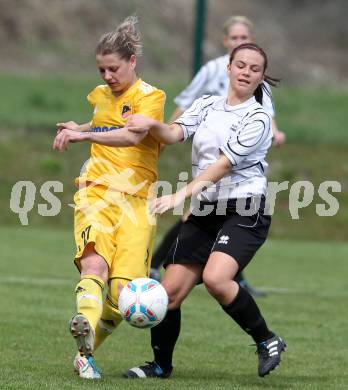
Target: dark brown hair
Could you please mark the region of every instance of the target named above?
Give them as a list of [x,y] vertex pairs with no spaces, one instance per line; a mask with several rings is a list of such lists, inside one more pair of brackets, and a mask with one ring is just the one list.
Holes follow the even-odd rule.
[[[268,60],[267,56],[265,52],[261,47],[256,44],[252,43],[243,43],[235,48],[230,55],[229,64],[231,64],[237,52],[241,50],[246,49],[253,50],[261,54],[264,59],[264,67],[263,71],[264,75],[264,81],[270,85],[274,87],[279,86],[280,80],[279,78],[274,78],[269,76],[265,73],[268,65]],[[262,104],[263,92],[264,87],[265,89],[264,83],[260,83],[254,92],[254,96],[259,103]]]

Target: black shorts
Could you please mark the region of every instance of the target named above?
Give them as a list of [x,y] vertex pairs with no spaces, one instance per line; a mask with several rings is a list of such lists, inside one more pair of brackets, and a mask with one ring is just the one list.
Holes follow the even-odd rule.
[[[236,200],[232,199],[227,202],[226,212],[222,213],[217,208],[217,203],[200,202],[200,211],[204,207],[209,207],[213,210],[207,215],[203,216],[198,216],[194,210],[181,227],[177,238],[173,244],[165,259],[164,266],[171,264],[200,264],[205,265],[212,251],[217,251],[225,253],[233,257],[238,262],[240,272],[244,269],[267,238],[268,233],[271,221],[271,216],[264,214],[265,199],[263,196],[255,208],[246,215],[242,215],[236,209]],[[253,198],[247,198],[244,201],[252,210]]]

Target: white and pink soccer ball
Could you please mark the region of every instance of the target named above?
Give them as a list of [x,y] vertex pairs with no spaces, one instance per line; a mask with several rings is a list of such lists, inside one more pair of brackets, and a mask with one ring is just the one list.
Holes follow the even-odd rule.
[[119,297],[118,304],[122,317],[132,326],[140,328],[150,328],[160,323],[164,318],[166,314],[168,306],[168,297],[164,288],[161,283],[153,279],[147,278],[137,278],[127,283],[121,292]]

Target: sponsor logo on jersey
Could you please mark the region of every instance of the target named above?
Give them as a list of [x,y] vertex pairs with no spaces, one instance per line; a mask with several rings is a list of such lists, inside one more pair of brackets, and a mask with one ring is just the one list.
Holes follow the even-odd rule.
[[126,104],[123,104],[121,111],[121,115],[124,119],[131,115],[132,113],[132,108],[130,104],[128,103],[124,103]]

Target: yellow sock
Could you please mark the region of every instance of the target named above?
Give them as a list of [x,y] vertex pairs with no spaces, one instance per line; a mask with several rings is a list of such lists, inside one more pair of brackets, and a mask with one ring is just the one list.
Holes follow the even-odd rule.
[[122,321],[122,317],[119,311],[117,303],[119,292],[126,283],[128,283],[128,280],[120,279],[116,279],[109,280],[109,289],[108,294],[103,305],[103,310],[100,321],[97,324],[96,328],[94,346],[94,350],[100,346],[105,340],[115,329]]
[[107,299],[103,306],[103,312],[101,318],[98,322],[95,331],[94,351],[100,346],[105,340],[108,336],[112,334],[112,333],[121,322],[122,318],[117,308],[117,312],[116,310],[110,306],[110,303]]
[[95,330],[102,313],[102,306],[104,282],[99,276],[95,275],[84,275],[77,285],[75,290],[76,298],[77,312],[83,314],[88,320],[91,327]]

